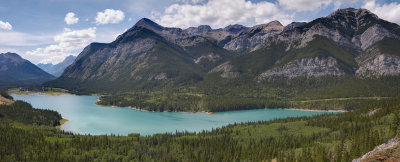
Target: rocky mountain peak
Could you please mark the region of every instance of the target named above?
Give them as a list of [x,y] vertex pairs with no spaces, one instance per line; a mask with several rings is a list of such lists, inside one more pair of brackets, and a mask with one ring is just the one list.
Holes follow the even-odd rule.
[[208,25],[201,25],[197,27],[200,31],[201,30],[207,31],[207,32],[212,30],[212,28]]
[[50,80],[55,78],[53,76],[45,72],[27,60],[24,59],[17,54],[15,53],[7,52],[9,53],[4,53],[0,54],[0,83],[25,84],[35,84],[41,82]]
[[0,54],[0,58],[7,60],[10,62],[17,64],[19,64],[24,62],[27,61],[22,58],[22,57],[15,53],[8,52],[6,53],[2,53]]
[[66,57],[64,61],[67,60],[75,60],[76,56],[70,55]]
[[210,32],[212,31],[212,28],[208,25],[201,25],[197,27],[190,27],[185,30],[184,31],[188,33],[190,35],[198,35]]
[[6,52],[8,53],[1,53],[0,55],[3,55],[5,57],[10,57],[21,58],[18,54],[10,52]]
[[283,30],[284,26],[278,21],[275,20],[265,24],[256,25],[251,28],[250,30],[260,30],[261,32],[265,32],[265,33],[270,31],[273,30]]
[[293,22],[284,27],[283,31],[286,31],[291,30],[297,27],[300,27],[307,24],[306,22]]
[[222,30],[232,33],[238,33],[242,31],[247,29],[247,27],[242,25],[236,24],[232,25],[229,25]]
[[361,9],[348,8],[344,9],[340,9],[336,11],[321,20],[325,19],[326,22],[322,22],[325,26],[338,29],[343,32],[350,35],[358,34],[362,33],[365,29],[375,23],[379,18],[374,14],[368,10],[366,9]]
[[164,29],[164,27],[162,27],[162,26],[147,18],[143,18],[137,22],[134,26],[138,27],[142,27],[150,29],[154,31],[160,31]]
[[345,9],[339,9],[327,16],[327,18],[331,18],[344,17],[342,16],[348,17],[350,16],[356,18],[360,18],[366,16],[370,16],[374,18],[378,18],[375,14],[366,9],[359,9],[351,8],[347,8]]

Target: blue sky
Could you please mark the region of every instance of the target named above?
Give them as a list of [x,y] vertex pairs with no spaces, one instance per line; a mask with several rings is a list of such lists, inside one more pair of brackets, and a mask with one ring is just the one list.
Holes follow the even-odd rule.
[[120,34],[134,25],[140,18],[147,17],[164,26],[187,28],[187,27],[208,24],[214,28],[218,28],[233,24],[242,24],[248,26],[264,23],[274,20],[278,20],[285,25],[293,21],[307,21],[326,16],[337,9],[350,7],[359,8],[367,8],[382,18],[400,24],[400,0],[272,0],[67,0],[0,0],[0,52],[15,52],[34,63],[56,63],[62,61],[67,55],[78,55],[83,48],[92,42],[111,42]]

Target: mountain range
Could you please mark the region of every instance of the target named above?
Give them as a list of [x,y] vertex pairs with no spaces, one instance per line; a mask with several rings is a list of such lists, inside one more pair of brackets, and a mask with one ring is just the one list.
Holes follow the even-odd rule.
[[156,87],[178,87],[184,85],[191,85],[195,86],[199,83],[210,81],[227,82],[239,79],[262,82],[271,78],[284,78],[334,76],[340,77],[347,76],[353,76],[357,78],[381,78],[387,76],[397,76],[400,72],[399,66],[400,62],[400,29],[399,25],[383,20],[368,10],[362,9],[347,8],[338,10],[329,15],[307,23],[301,22],[294,22],[286,26],[277,21],[248,27],[240,25],[232,25],[219,29],[213,29],[207,25],[203,25],[186,29],[164,27],[146,18],[142,19],[111,43],[93,43],[87,46],[59,78],[46,84],[51,86],[92,91],[108,91],[112,89],[127,90],[144,90]]
[[40,84],[46,81],[52,80],[56,78],[55,77],[49,74],[27,60],[24,59],[17,54],[15,53],[4,53],[0,54],[0,86],[4,86],[13,85],[13,86],[20,85],[25,85]]
[[56,77],[59,77],[64,71],[67,67],[73,63],[76,58],[76,56],[75,56],[69,55],[71,56],[66,57],[63,61],[57,64],[48,63],[46,64],[41,63],[37,64],[38,67],[52,75]]

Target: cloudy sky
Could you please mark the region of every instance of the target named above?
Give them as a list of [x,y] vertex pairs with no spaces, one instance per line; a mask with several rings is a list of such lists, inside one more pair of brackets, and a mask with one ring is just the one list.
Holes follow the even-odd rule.
[[131,27],[141,18],[147,17],[164,26],[185,28],[203,24],[207,24],[214,28],[220,28],[232,24],[242,24],[248,26],[278,20],[285,25],[293,21],[309,21],[319,17],[323,17],[339,8],[345,8],[349,7],[369,9],[383,19],[400,24],[400,0],[67,0],[0,0],[0,53],[7,52],[15,52],[34,63],[57,63],[63,60],[67,55],[78,55],[83,48],[92,42],[111,42],[120,34]]

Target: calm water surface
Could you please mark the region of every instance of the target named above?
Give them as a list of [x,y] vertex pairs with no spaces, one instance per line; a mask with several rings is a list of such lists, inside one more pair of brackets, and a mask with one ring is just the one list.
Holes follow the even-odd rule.
[[126,135],[130,133],[139,133],[142,135],[151,135],[155,133],[160,133],[180,131],[195,131],[208,130],[230,124],[241,122],[267,120],[271,120],[277,118],[318,115],[327,112],[317,112],[274,109],[276,110],[265,109],[224,112],[211,114],[199,113],[158,112],[150,112],[140,111],[122,107],[117,107],[101,106],[94,104],[99,96],[78,96],[66,94],[59,96],[48,96],[40,94],[23,95],[11,94],[17,100],[23,100],[32,104],[35,108],[56,110],[65,118],[70,120],[60,127],[64,130],[82,134],[91,134],[95,135],[106,134],[112,134]]

